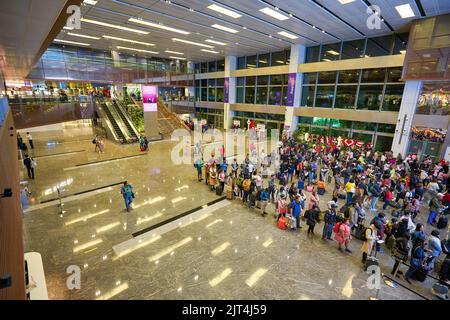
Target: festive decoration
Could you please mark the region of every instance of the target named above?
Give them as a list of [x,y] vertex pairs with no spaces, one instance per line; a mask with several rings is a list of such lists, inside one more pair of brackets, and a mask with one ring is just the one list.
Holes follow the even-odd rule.
[[344,141],[344,145],[348,147],[350,147],[354,145],[355,144],[355,140],[351,139],[345,139]]

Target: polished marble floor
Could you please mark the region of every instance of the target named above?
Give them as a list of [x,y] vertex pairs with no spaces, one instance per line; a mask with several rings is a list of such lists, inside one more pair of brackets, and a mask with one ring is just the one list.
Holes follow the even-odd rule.
[[[30,207],[24,212],[24,238],[26,252],[35,251],[42,254],[50,299],[359,299],[366,300],[377,295],[377,291],[367,288],[367,275],[362,269],[360,252],[361,242],[355,239],[351,244],[352,254],[340,254],[334,241],[323,241],[318,234],[311,238],[306,235],[306,226],[299,232],[277,230],[272,214],[262,217],[256,212],[243,207],[240,201],[221,200],[208,207],[204,205],[219,198],[202,183],[197,182],[195,170],[192,165],[174,165],[170,159],[170,153],[176,142],[164,141],[152,143],[147,154],[140,154],[137,145],[120,146],[108,141],[103,155],[95,153],[90,128],[85,128],[73,133],[33,134],[36,147],[33,152],[37,157],[36,179],[30,182]],[[423,299],[416,294],[402,287],[392,288],[381,282],[378,299]],[[126,213],[118,183],[127,180],[134,186],[136,197],[133,211]],[[81,289],[68,290],[66,282],[69,275],[65,272],[71,264],[81,267]],[[132,234],[158,225],[182,213],[202,206],[201,212],[189,215],[168,225],[153,229],[139,236]],[[407,285],[413,290],[431,299],[429,289],[433,283],[431,279],[422,284]],[[394,261],[383,252],[380,256],[382,271],[388,275]],[[57,185],[62,190],[63,214],[53,199],[57,197]],[[328,191],[321,201],[323,207],[330,197]],[[316,227],[317,234],[321,231],[321,224]],[[273,213],[274,207],[269,205],[268,211]]]

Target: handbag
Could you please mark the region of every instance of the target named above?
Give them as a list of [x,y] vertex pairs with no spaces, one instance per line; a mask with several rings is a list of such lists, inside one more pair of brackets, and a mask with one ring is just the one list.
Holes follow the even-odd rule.
[[135,196],[134,192],[131,193],[131,194],[131,195],[134,200]]

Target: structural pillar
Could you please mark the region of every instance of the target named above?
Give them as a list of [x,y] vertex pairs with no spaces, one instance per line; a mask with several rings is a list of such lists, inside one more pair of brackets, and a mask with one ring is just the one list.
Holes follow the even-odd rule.
[[294,108],[300,106],[301,96],[301,87],[303,78],[303,74],[298,72],[298,64],[304,63],[305,59],[306,51],[306,47],[302,45],[292,45],[291,47],[288,80],[288,89],[286,105],[285,121],[284,126],[285,126],[285,130],[291,133],[296,129],[298,122],[298,118],[294,114]]
[[234,56],[226,56],[225,59],[224,82],[224,129],[224,134],[223,132],[226,156],[230,156],[234,155],[234,147],[232,147],[234,141],[234,137],[232,137],[230,129],[232,128],[233,122],[234,111],[231,110],[231,104],[236,103],[236,77],[232,77],[231,74],[232,71],[236,70],[237,64],[237,58]]

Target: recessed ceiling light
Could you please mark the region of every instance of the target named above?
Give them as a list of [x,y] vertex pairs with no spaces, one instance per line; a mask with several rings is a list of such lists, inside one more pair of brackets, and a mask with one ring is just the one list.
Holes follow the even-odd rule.
[[187,60],[185,59],[187,58],[183,57],[169,56],[169,58],[174,59],[183,60]]
[[78,42],[71,41],[59,39],[54,39],[53,42],[63,43],[70,44],[78,45],[83,46],[90,46],[90,44]]
[[134,18],[130,18],[128,21],[137,23],[148,26],[166,30],[186,35],[190,34],[190,32],[175,28],[166,26],[164,25],[139,19]]
[[336,55],[335,56],[339,55],[339,52],[333,50],[329,50],[326,52],[332,55]]
[[234,33],[238,33],[239,31],[228,27],[217,24],[212,25],[211,27],[222,30],[227,32]]
[[165,50],[166,53],[171,53],[179,55],[184,55],[184,53],[173,51],[169,50]]
[[343,5],[344,5],[355,1],[356,0],[337,0]]
[[226,43],[214,40],[207,39],[207,40],[204,41],[210,43],[211,43],[224,46],[228,44]]
[[96,5],[98,1],[92,0],[84,0],[83,3],[88,4],[94,6]]
[[415,15],[409,3],[401,5],[399,5],[395,7],[395,8],[399,14],[402,18],[407,18],[414,17]]
[[181,42],[198,46],[209,48],[214,48],[214,46],[208,45],[201,43],[191,41],[177,38],[172,38],[172,41],[179,42]]
[[63,29],[68,30],[74,30],[74,28],[72,27],[64,26]]
[[133,48],[127,47],[118,46],[115,48],[120,49],[134,51],[138,52],[154,54],[159,54],[159,52],[157,52],[146,50]]
[[98,40],[101,38],[97,37],[85,35],[69,32],[66,34],[73,36],[84,38]]
[[217,54],[220,52],[217,51],[209,50],[205,49],[201,49],[201,51],[206,52]]
[[125,27],[119,25],[115,25],[99,21],[89,19],[81,18],[81,20],[80,21],[89,23],[103,26],[117,29],[127,31],[141,34],[145,34],[145,35],[149,34],[149,32]]
[[215,4],[213,4],[207,7],[207,8],[223,14],[229,16],[233,18],[240,18],[242,15],[235,12],[226,8],[219,6]]
[[259,11],[274,18],[282,21],[285,20],[289,19],[290,18],[280,13],[279,12],[268,7],[264,8],[259,10]]
[[121,38],[112,36],[103,35],[102,37],[108,39],[121,41],[131,43],[139,44],[147,46],[155,46],[155,44],[143,42],[134,40]]
[[283,32],[278,32],[279,35],[292,39],[296,39],[299,37],[295,35],[287,32],[285,31],[281,31]]
[[332,60],[325,58],[323,59],[321,60],[323,61],[325,61],[328,62]]

